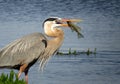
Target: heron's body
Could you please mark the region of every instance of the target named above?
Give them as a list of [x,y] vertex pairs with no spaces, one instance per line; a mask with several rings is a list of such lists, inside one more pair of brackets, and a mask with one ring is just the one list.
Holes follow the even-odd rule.
[[26,70],[27,68],[28,70],[30,66],[31,66],[39,59],[41,63],[41,67],[43,67],[44,64],[52,54],[54,54],[57,49],[59,48],[62,43],[63,40],[60,39],[63,39],[63,35],[61,36],[62,35],[53,38],[49,40],[47,40],[45,36],[41,33],[32,33],[14,41],[6,46],[2,49],[0,51],[0,68],[10,68],[17,69],[19,70],[22,65],[27,64]]
[[24,36],[23,37],[16,40],[12,42],[0,50],[0,68],[10,68],[17,69],[19,70],[18,77],[20,77],[21,73],[24,72],[25,74],[26,83],[28,83],[28,71],[29,69],[37,60],[40,61],[40,67],[43,67],[44,65],[51,56],[58,50],[62,43],[64,38],[64,32],[60,29],[56,27],[63,26],[67,26],[67,24],[63,24],[61,18],[50,18],[46,20],[45,19],[44,26],[44,30],[46,35],[45,35],[41,33],[34,33]]
[[44,34],[38,33],[32,33],[34,34],[27,35],[21,38],[16,40],[9,44],[0,51],[0,67],[12,68],[17,69],[19,70],[20,66],[24,64],[28,64],[28,65],[33,62],[33,64],[35,60],[36,61],[39,57],[41,53],[42,55],[45,51],[45,49],[47,45],[44,41],[48,42],[47,41],[46,38],[42,35]]

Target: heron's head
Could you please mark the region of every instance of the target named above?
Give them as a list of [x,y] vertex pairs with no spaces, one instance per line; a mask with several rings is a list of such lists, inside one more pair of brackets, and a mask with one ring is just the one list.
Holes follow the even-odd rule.
[[81,21],[78,19],[69,19],[56,17],[52,17],[47,19],[43,22],[43,27],[49,26],[50,27],[56,28],[57,27],[68,27],[68,24],[66,23],[67,21],[76,22]]
[[69,26],[67,22],[69,21],[72,22],[77,22],[81,20],[75,19],[69,19],[56,17],[51,17],[53,18],[49,18],[44,21],[43,24],[44,29],[46,34],[48,35],[49,33],[49,37],[52,33],[53,35],[53,31],[55,33],[57,31],[62,29],[59,29],[59,27],[64,27],[64,28]]

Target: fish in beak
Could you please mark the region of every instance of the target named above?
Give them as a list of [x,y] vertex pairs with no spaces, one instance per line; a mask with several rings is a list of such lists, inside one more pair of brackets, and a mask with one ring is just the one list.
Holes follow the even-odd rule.
[[[83,20],[79,19],[63,19],[60,21],[64,22],[60,25],[64,27],[69,27],[71,30],[76,32],[78,36],[78,38],[84,37],[80,31],[81,31],[81,28],[73,23],[76,22],[81,22]],[[65,24],[66,23],[68,24]]]

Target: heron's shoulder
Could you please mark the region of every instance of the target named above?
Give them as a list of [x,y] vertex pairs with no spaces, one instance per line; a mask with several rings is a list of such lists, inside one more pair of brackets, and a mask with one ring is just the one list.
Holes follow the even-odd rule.
[[[17,46],[17,47],[21,47],[21,45],[25,45],[25,44],[28,45],[28,43],[31,47],[32,46],[36,44],[42,42],[40,43],[44,43],[41,41],[45,40],[47,43],[47,40],[45,36],[43,35],[45,34],[39,33],[32,33],[27,35],[26,35],[11,42],[4,47],[0,50],[1,51],[5,49],[8,49],[13,48]],[[24,47],[25,46],[23,46],[23,47]]]
[[32,49],[40,49],[38,48],[44,49],[44,45],[46,48],[47,44],[47,41],[45,37],[42,33],[32,33],[27,35],[26,35],[20,38],[13,41],[4,47],[0,50],[0,53],[2,53],[2,56],[12,53],[13,55],[13,53],[17,53],[17,51],[26,51]]
[[45,38],[44,34],[38,32],[34,32],[36,33],[32,33],[24,36],[20,39],[30,39],[35,38],[36,39],[37,38],[42,39],[46,39],[46,36]]

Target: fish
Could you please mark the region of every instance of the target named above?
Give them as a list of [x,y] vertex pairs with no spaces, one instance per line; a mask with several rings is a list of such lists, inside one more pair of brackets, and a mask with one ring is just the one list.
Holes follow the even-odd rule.
[[77,34],[78,38],[84,38],[83,34],[79,31],[81,31],[81,27],[80,27],[76,25],[72,22],[71,21],[67,21],[68,26],[69,26],[74,33],[74,30]]

